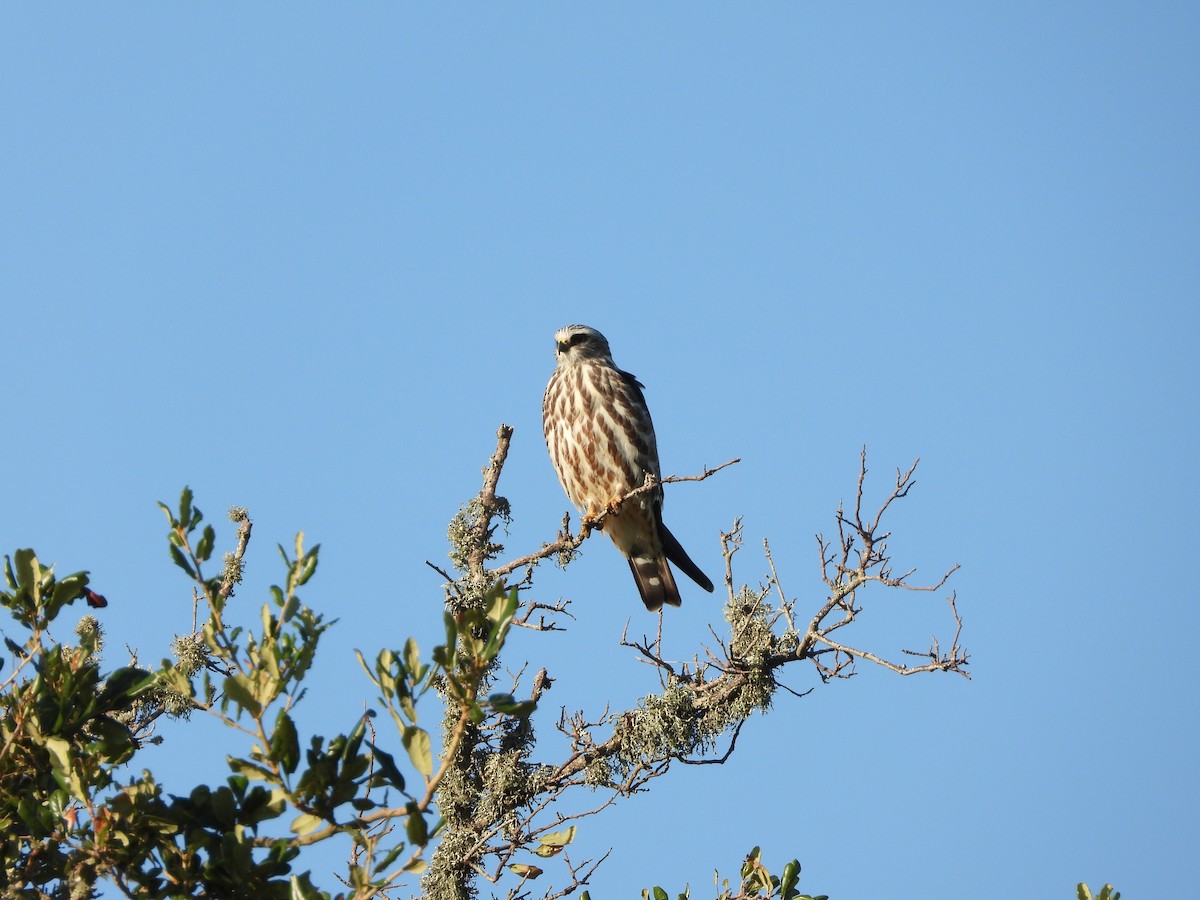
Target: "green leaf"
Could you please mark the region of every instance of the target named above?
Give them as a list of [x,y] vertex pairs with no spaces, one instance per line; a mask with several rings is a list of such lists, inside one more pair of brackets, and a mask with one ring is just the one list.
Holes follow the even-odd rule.
[[743,879],[749,877],[755,870],[760,854],[760,847],[755,846],[747,856],[743,864],[740,874]]
[[289,886],[288,900],[321,900],[326,896],[311,884],[308,872],[300,876],[292,876]]
[[394,667],[396,658],[394,653],[391,649],[385,648],[378,653],[375,665],[375,671],[379,674],[390,673]]
[[576,826],[570,826],[567,830],[544,835],[539,838],[539,846],[532,851],[540,857],[547,858],[556,855],[572,842],[575,836]]
[[297,586],[303,585],[307,583],[315,572],[318,564],[318,553],[320,545],[316,544],[300,562],[300,569],[296,581]]
[[229,830],[235,822],[235,801],[231,790],[225,786],[219,786],[211,795],[211,807],[212,813],[218,824],[223,830]]
[[784,866],[780,878],[780,896],[785,900],[794,896],[801,868],[798,860],[793,859]]
[[404,664],[414,682],[418,682],[423,678],[426,667],[423,665],[418,645],[414,638],[410,637],[406,640],[403,651]]
[[409,726],[404,729],[402,741],[416,770],[428,779],[432,773],[432,760],[431,743],[429,735],[426,731],[415,726]]
[[446,673],[453,672],[456,667],[457,659],[457,655],[452,645],[438,645],[433,648],[432,657],[435,664]]
[[488,605],[487,618],[491,626],[489,630],[488,639],[480,655],[482,659],[489,661],[495,658],[503,644],[511,623],[519,604],[517,588],[513,588],[507,595],[497,595]]
[[509,693],[495,693],[488,696],[488,703],[494,710],[502,714],[525,718],[532,714],[536,709],[536,704],[533,700],[518,701]]
[[405,806],[408,813],[405,826],[407,838],[411,844],[423,846],[428,840],[428,829],[423,815],[415,802],[410,802]]
[[403,842],[397,842],[388,852],[378,859],[376,866],[376,871],[384,871],[388,870],[403,852],[406,846]]
[[306,835],[314,831],[323,824],[323,820],[317,816],[309,814],[302,814],[293,821],[291,825],[291,831],[296,834],[301,836]]
[[192,516],[192,507],[193,493],[189,487],[185,486],[181,493],[179,508],[179,517],[178,522],[181,526],[190,531]]
[[227,756],[227,762],[231,770],[245,777],[256,780],[262,780],[272,784],[278,783],[278,779],[270,769],[244,759]]
[[539,837],[539,843],[543,845],[556,846],[561,847],[569,845],[573,842],[577,829],[573,824],[563,831],[550,833]]
[[411,723],[415,724],[418,719],[414,701],[410,695],[406,693],[400,696],[399,704],[401,711]]
[[194,695],[193,686],[185,673],[168,660],[163,659],[160,664],[160,669],[157,674],[161,686],[176,693],[189,698]]
[[18,549],[14,554],[16,577],[18,588],[27,592],[31,601],[36,606],[40,605],[40,579],[41,567],[32,548]]
[[358,721],[358,722],[348,738],[342,751],[342,761],[345,763],[355,758],[359,755],[359,750],[364,737],[367,722],[365,716]]
[[69,603],[82,597],[89,580],[86,572],[79,572],[66,577],[56,582],[50,602],[50,606],[56,610]]
[[402,773],[398,770],[393,756],[377,747],[368,740],[367,744],[371,750],[378,769],[377,776],[383,778],[389,784],[401,792],[405,789],[405,783]]
[[98,716],[88,724],[95,740],[89,747],[90,757],[112,763],[120,763],[126,761],[134,753],[134,739],[128,727],[115,719],[107,716]]
[[285,622],[290,620],[295,614],[300,605],[299,599],[296,595],[292,595],[284,602],[279,604],[281,607],[280,620]]
[[210,558],[215,540],[215,531],[212,525],[207,525],[204,530],[195,552],[197,559],[201,561],[206,561]]
[[261,703],[255,697],[246,675],[238,674],[226,678],[224,682],[224,692],[227,697],[254,717],[258,717],[262,711]]
[[172,558],[175,564],[186,572],[192,579],[197,579],[198,575],[179,547],[172,543],[169,547]]
[[70,790],[73,796],[81,800],[88,799],[88,794],[78,773],[72,765],[69,742],[64,739],[55,737],[50,737],[45,740],[46,747],[52,758],[52,765],[56,781],[65,789]]
[[71,767],[70,756],[70,745],[67,740],[57,737],[47,737],[45,741],[45,746],[51,757],[56,769],[60,769],[64,772],[69,772]]
[[378,678],[367,664],[364,656],[361,651],[356,648],[354,651],[356,657],[367,676],[376,686],[379,686]]
[[157,679],[153,673],[137,667],[123,667],[115,670],[106,680],[101,692],[101,700],[108,709],[120,709],[126,707],[132,700],[155,684]]
[[[509,870],[521,877],[526,879],[533,880],[543,874],[543,870],[536,866],[517,863],[508,866]],[[666,899],[664,893],[664,900]]]
[[278,762],[288,774],[295,773],[300,757],[300,750],[297,731],[292,719],[286,710],[281,709],[276,719],[275,730],[271,739],[271,757]]

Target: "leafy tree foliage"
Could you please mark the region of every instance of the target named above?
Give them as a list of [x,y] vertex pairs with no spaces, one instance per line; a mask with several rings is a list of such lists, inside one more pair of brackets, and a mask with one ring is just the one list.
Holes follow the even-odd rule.
[[[762,587],[734,586],[732,561],[741,544],[738,524],[725,536],[728,636],[691,669],[679,669],[659,655],[657,640],[626,644],[659,671],[661,687],[633,708],[590,720],[581,713],[564,716],[557,726],[569,747],[561,759],[540,748],[531,716],[551,679],[543,668],[528,682],[497,690],[497,664],[513,627],[550,631],[562,628],[567,603],[541,604],[532,590],[534,571],[546,559],[566,565],[605,516],[572,532],[566,519],[556,541],[504,563],[496,534],[511,512],[497,488],[512,429],[502,428],[481,490],[451,522],[442,643],[425,653],[413,640],[357,659],[375,694],[376,709],[349,718],[332,738],[301,734],[296,713],[305,696],[304,683],[330,623],[300,597],[318,569],[319,546],[307,547],[302,534],[280,551],[284,574],[255,617],[232,602],[251,541],[252,523],[245,509],[232,509],[235,543],[215,565],[217,536],[185,487],[176,507],[163,506],[170,557],[192,584],[198,626],[171,646],[171,659],[105,668],[103,630],[95,613],[84,614],[67,640],[55,636],[67,607],[80,602],[103,608],[84,571],[60,578],[28,548],[6,555],[0,600],[23,640],[5,639],[11,657],[0,691],[0,884],[7,897],[87,898],[103,883],[130,897],[367,897],[418,890],[434,900],[471,897],[488,880],[509,898],[586,896],[589,879],[606,858],[574,860],[570,852],[580,822],[665,775],[673,762],[727,758],[747,717],[770,706],[783,667],[808,664],[821,683],[849,676],[860,659],[905,674],[967,670],[954,597],[947,598],[957,628],[948,650],[903,651],[912,662],[897,662],[835,636],[863,611],[855,598],[868,587],[934,591],[946,580],[916,588],[892,569],[881,519],[891,503],[907,495],[914,469],[897,473],[896,487],[873,517],[863,508],[864,454],[853,508],[837,510],[835,538],[817,537],[827,594],[802,615],[783,590],[766,547],[770,574]],[[197,714],[214,716],[245,739],[246,750],[230,758],[224,784],[197,784],[185,794],[170,792],[137,763],[146,745],[163,739],[155,725]],[[814,898],[799,891],[799,864],[793,859],[773,875],[754,848],[734,880],[716,884],[719,900],[755,897]],[[350,840],[351,854],[337,886],[318,885],[302,862],[306,848],[335,839]],[[558,805],[575,794],[602,797],[586,809]],[[656,886],[642,893],[657,900],[671,896]],[[182,722],[167,731],[171,741],[189,727]]]

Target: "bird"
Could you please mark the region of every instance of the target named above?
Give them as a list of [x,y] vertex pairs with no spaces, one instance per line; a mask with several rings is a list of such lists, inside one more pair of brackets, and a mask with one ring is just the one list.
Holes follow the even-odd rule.
[[655,433],[640,381],[615,365],[607,339],[593,327],[575,324],[561,328],[554,336],[556,365],[543,397],[543,428],[548,451],[566,495],[585,516],[585,523],[609,512],[599,526],[627,559],[643,603],[649,611],[660,611],[663,605],[681,606],[681,597],[669,562],[709,593],[715,589],[712,582],[690,558],[662,521],[663,490],[660,484],[618,506],[619,499],[645,483],[648,474],[657,482],[661,477]]

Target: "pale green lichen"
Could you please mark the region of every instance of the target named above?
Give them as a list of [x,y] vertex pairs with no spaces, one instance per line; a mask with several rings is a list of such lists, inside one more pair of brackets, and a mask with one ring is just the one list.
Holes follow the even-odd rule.
[[477,525],[483,510],[478,498],[473,498],[461,507],[452,518],[447,530],[447,538],[450,544],[449,557],[456,570],[464,572],[468,570],[472,559],[482,554],[484,560],[493,559],[504,550],[504,545],[491,541],[499,525],[491,523],[497,520],[506,527],[512,522],[510,502],[504,497],[498,496],[493,499],[489,524],[485,534],[480,534]]
[[587,764],[584,775],[584,781],[590,788],[608,788],[613,786],[613,768],[608,758],[604,757],[596,757]]
[[81,617],[74,630],[79,640],[79,646],[87,656],[87,661],[94,664],[99,662],[100,656],[104,646],[104,634],[102,626],[95,616],[89,614]]
[[178,666],[182,672],[190,678],[198,673],[207,663],[209,659],[209,654],[206,646],[201,636],[197,634],[177,636],[173,641],[170,648],[177,661]]
[[244,567],[242,559],[237,556],[234,552],[228,552],[224,554],[223,561],[224,568],[222,578],[223,584],[231,586],[242,583]]
[[[794,634],[782,640],[772,632],[771,624],[777,617],[777,611],[759,595],[746,590],[727,606],[725,611],[733,636],[729,646],[730,665],[717,681],[706,683],[704,691],[697,691],[695,681],[676,679],[660,694],[644,697],[637,709],[621,717],[613,733],[619,739],[619,749],[612,759],[610,768],[623,776],[649,761],[691,757],[713,750],[727,733],[754,713],[768,708],[776,685],[768,667],[770,659],[786,645],[794,649],[797,640]],[[597,767],[596,775],[589,777],[589,783],[603,783],[604,772]]]

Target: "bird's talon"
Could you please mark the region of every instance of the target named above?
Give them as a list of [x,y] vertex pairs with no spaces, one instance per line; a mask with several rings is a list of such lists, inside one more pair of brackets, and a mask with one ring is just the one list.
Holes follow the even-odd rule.
[[590,530],[599,526],[599,520],[604,512],[593,502],[589,502],[588,506],[581,519],[581,525],[586,529]]

